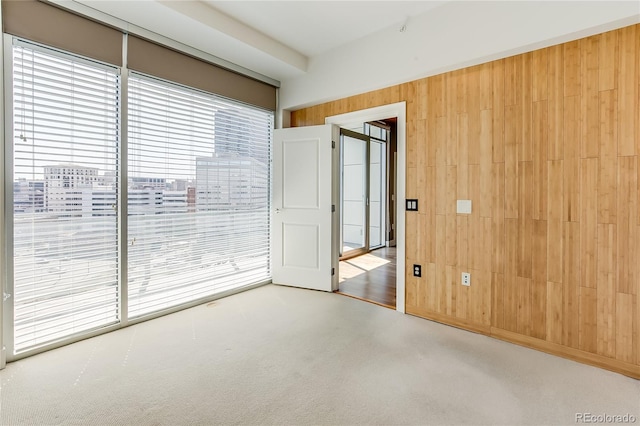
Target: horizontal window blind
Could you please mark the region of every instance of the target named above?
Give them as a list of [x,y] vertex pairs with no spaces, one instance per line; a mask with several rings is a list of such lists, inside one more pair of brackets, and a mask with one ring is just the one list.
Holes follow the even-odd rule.
[[209,296],[270,279],[269,233],[270,144],[273,125],[273,113],[132,72],[129,79],[128,154],[128,236],[129,316],[136,317]]
[[[13,46],[13,87],[14,239],[13,256],[14,278],[14,349],[16,353],[82,332],[118,322],[118,274],[117,223],[115,213],[116,166],[118,143],[119,76],[116,68],[41,48],[35,48],[26,43]],[[99,202],[100,194],[107,194],[108,201]]]

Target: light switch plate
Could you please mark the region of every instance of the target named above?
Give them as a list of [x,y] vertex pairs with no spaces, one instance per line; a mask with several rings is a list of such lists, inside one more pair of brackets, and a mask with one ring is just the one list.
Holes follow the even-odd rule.
[[472,201],[470,200],[457,200],[457,213],[460,214],[471,214],[472,212]]
[[406,199],[406,210],[409,211],[418,211],[418,200],[416,199]]

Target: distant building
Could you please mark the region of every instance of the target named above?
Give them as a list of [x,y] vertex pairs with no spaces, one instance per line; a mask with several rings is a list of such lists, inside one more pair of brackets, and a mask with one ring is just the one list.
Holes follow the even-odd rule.
[[163,191],[158,189],[129,189],[128,194],[128,215],[139,215],[158,214],[162,213],[163,197]]
[[44,166],[44,189],[45,207],[46,211],[61,216],[81,216],[83,212],[83,190],[92,188],[93,184],[101,181],[97,168],[80,166],[73,164],[59,164],[59,165]]
[[243,158],[233,154],[224,154],[211,157],[196,157],[196,210],[205,211],[240,209],[253,205],[263,199],[266,204],[268,196],[268,170],[266,165],[252,158]]
[[263,125],[253,122],[240,108],[234,107],[227,108],[216,110],[214,121],[215,125],[214,130],[214,153],[219,156],[233,155],[244,158],[248,157],[268,165],[269,159],[268,141],[270,140],[270,130],[266,129]]
[[14,213],[40,213],[45,211],[45,198],[44,181],[40,180],[32,180],[20,179],[14,182],[13,200],[14,206]]
[[162,213],[166,214],[175,213],[184,213],[188,212],[188,192],[184,190],[182,191],[176,191],[165,190],[163,193]]
[[130,177],[129,180],[129,189],[167,189],[167,183],[165,178],[149,177]]

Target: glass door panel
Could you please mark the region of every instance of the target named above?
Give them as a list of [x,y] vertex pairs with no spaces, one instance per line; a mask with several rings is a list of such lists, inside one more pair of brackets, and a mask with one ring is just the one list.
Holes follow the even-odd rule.
[[369,138],[363,135],[343,129],[341,133],[341,235],[341,257],[348,257],[366,251],[368,247],[367,234],[368,211],[367,207],[368,183],[367,167]]
[[369,209],[370,213],[369,234],[369,249],[378,248],[385,245],[386,201],[385,189],[386,177],[385,169],[386,159],[386,147],[384,142],[372,139],[370,143],[369,172],[370,183],[369,192]]

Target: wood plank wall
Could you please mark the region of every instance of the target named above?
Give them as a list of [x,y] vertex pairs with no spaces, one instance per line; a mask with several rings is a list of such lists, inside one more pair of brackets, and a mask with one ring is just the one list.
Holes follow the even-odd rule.
[[[323,124],[325,117],[406,100],[407,106],[407,198],[420,198],[421,212],[406,212],[406,264],[423,264],[423,278],[415,278],[407,267],[406,308],[409,313],[489,335],[640,378],[640,164],[640,24],[508,58],[292,112],[292,126]],[[456,199],[472,199],[472,215],[456,215]],[[471,287],[460,285],[461,272],[471,272]]]

